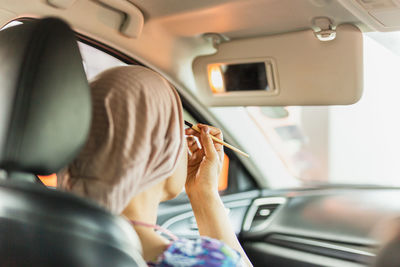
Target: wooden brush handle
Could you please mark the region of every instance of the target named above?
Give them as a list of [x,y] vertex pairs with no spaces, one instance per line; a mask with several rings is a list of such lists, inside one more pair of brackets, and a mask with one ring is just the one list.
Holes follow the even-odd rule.
[[[246,153],[231,145],[217,138],[212,135],[209,136],[214,140],[212,141],[214,141],[229,148],[234,151],[246,157],[248,157],[250,156]],[[193,129],[199,133],[201,133],[201,130],[196,126],[198,125],[193,125],[192,128]]]

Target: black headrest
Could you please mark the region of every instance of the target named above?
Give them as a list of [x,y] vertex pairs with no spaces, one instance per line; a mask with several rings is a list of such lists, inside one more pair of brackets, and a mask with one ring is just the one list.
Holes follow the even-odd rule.
[[39,20],[8,28],[0,32],[0,168],[9,171],[15,171],[42,174],[50,174],[59,170],[73,159],[85,142],[90,126],[91,112],[90,93],[81,58],[74,34],[68,25],[59,19],[53,18]]

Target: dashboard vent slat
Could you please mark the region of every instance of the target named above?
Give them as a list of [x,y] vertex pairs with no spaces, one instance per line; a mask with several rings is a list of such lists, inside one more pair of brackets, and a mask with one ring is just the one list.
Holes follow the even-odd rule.
[[271,197],[267,198],[261,198],[254,200],[247,213],[244,221],[243,228],[244,231],[257,232],[263,230],[267,227],[271,220],[271,219],[279,207],[286,202],[286,198],[280,197]]

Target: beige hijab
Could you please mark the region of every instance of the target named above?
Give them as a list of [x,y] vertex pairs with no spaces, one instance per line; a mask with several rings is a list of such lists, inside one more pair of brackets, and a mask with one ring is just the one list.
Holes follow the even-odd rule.
[[178,94],[165,79],[151,70],[138,66],[127,66],[110,69],[97,76],[91,84],[93,114],[91,131],[86,145],[75,161],[70,164],[65,172],[60,175],[59,186],[64,189],[74,192],[82,196],[93,199],[113,213],[120,214],[133,197],[155,183],[167,178],[172,174],[183,151],[184,137],[182,107]]

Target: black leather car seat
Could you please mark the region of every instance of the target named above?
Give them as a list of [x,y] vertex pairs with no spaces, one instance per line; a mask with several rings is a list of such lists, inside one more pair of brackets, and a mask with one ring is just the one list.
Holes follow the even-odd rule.
[[0,182],[0,266],[140,266],[145,264],[140,254],[141,247],[136,234],[128,222],[109,213],[92,202],[65,192],[50,189],[29,179],[34,174],[48,174],[57,172],[69,163],[76,155],[85,142],[90,127],[91,109],[90,94],[80,55],[73,31],[63,21],[53,18],[47,18],[8,28],[0,32],[0,166],[3,178]]

